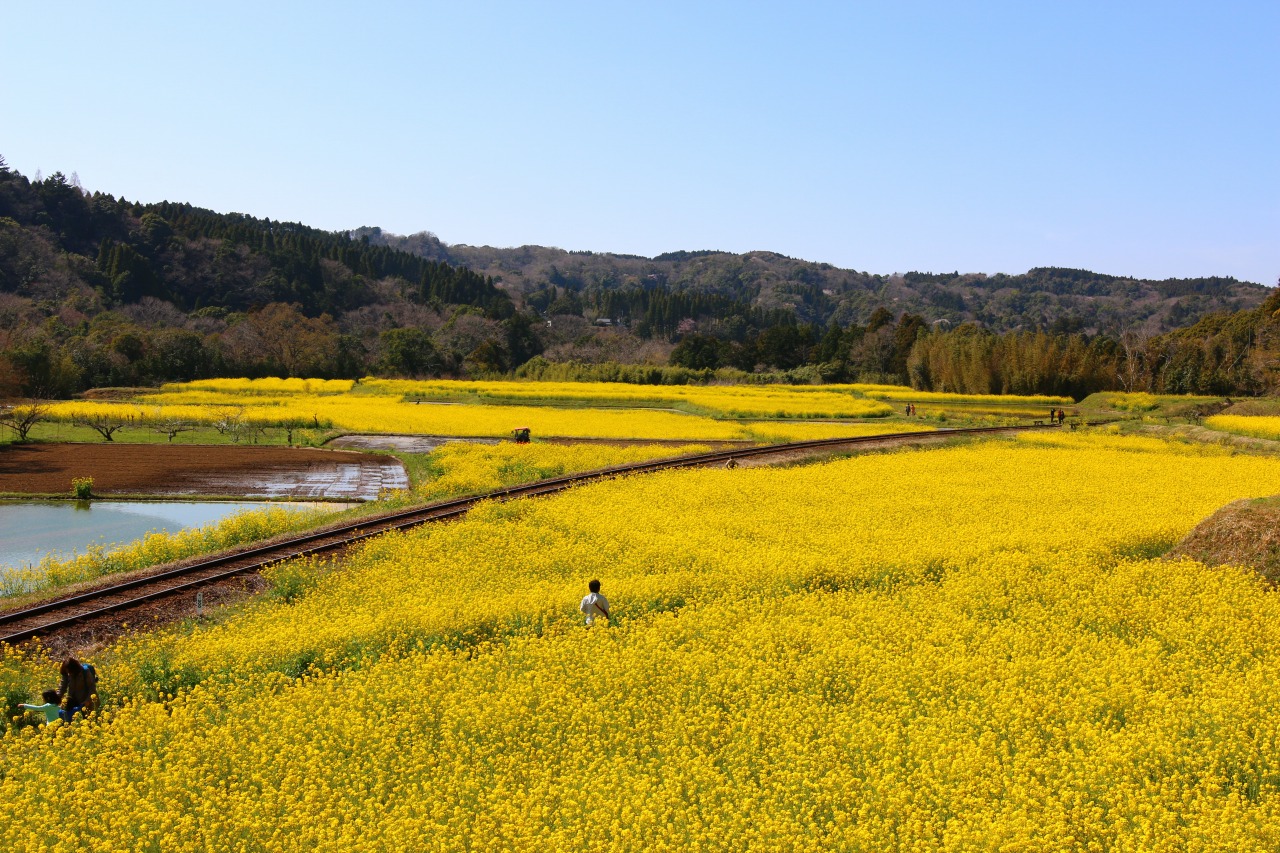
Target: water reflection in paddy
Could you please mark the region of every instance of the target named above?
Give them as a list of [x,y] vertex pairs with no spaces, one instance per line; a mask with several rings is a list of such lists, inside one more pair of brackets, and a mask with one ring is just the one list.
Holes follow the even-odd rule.
[[152,531],[165,530],[172,532],[185,528],[202,526],[239,512],[271,506],[290,509],[330,508],[340,510],[351,504],[284,502],[137,502],[123,501],[55,502],[0,502],[0,569],[36,563],[50,552],[65,557],[84,552],[90,545],[124,544],[141,538]]

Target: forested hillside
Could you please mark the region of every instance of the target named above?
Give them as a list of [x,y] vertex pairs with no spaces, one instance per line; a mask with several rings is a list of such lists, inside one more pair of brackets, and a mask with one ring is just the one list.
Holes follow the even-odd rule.
[[[1140,281],[1081,271],[1043,268],[1020,275],[874,275],[767,253],[677,252],[650,258],[528,247],[509,250],[446,245],[428,233],[401,238],[368,228],[345,234],[168,202],[144,204],[81,188],[74,175],[32,180],[6,167],[0,157],[0,395],[65,396],[91,387],[144,385],[217,376],[480,376],[501,374],[614,377],[637,381],[696,381],[725,370],[788,381],[884,381],[946,391],[1083,394],[1111,388],[1225,394],[1258,394],[1277,387],[1280,303],[1268,288],[1224,278]],[[616,364],[674,365],[675,371],[618,371]]]
[[1053,394],[1079,398],[1104,390],[1148,391],[1169,394],[1256,395],[1280,392],[1280,291],[1272,290],[1261,306],[1243,311],[1212,315],[1187,328],[1159,335],[1133,329],[1116,336],[1058,332],[1044,329],[998,333],[971,323],[954,328],[932,328],[918,315],[877,310],[865,325],[817,327],[785,326],[772,328],[742,343],[697,333],[685,335],[672,353],[672,363],[688,368],[711,369],[730,367],[749,370],[762,364],[786,372],[791,381],[864,381],[901,383],[927,390],[979,394]]
[[353,232],[377,244],[396,247],[428,258],[462,264],[486,274],[542,312],[623,321],[642,336],[668,337],[683,318],[698,318],[700,331],[733,336],[735,329],[720,326],[748,312],[786,311],[802,324],[865,324],[878,308],[919,315],[929,324],[977,323],[995,332],[1038,330],[1118,335],[1136,327],[1156,334],[1189,325],[1212,313],[1254,308],[1267,296],[1265,286],[1221,277],[1148,281],[1070,269],[1037,268],[1020,275],[906,273],[880,276],[760,251],[740,255],[714,251],[674,252],[651,258],[530,246],[508,249],[444,244],[430,233],[402,237],[367,228]]
[[505,371],[541,349],[507,294],[490,279],[467,268],[301,225],[214,212],[179,203],[140,204],[99,192],[89,193],[60,173],[34,182],[8,168],[0,157],[0,393],[63,395],[92,386],[131,385],[223,375],[361,376],[373,371],[411,374],[466,370]]
[[[1099,390],[1146,390],[1164,393],[1259,394],[1280,389],[1280,298],[1272,288],[1222,277],[1146,281],[1071,269],[1037,268],[1020,275],[932,274],[874,275],[767,253],[678,252],[647,258],[527,246],[514,249],[446,245],[430,233],[397,238],[372,228],[354,232],[371,241],[481,270],[555,326],[594,323],[625,327],[639,338],[676,342],[670,363],[691,370],[775,371],[794,381],[887,381],[928,389],[972,393],[1067,394],[1079,398]],[[547,354],[554,360],[599,361],[586,334],[587,349],[565,343]],[[524,370],[530,375],[564,375],[537,365]]]

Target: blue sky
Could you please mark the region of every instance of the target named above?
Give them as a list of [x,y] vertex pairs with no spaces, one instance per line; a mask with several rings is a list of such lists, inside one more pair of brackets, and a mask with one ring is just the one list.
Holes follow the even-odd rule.
[[1274,285],[1280,273],[1280,3],[509,3],[50,3],[7,4],[0,17],[0,153],[23,174],[76,171],[86,187],[145,201],[174,200],[338,230],[373,224],[401,234],[430,229],[448,243],[555,246],[650,255],[678,249],[768,250],[866,271],[1020,271],[1047,264],[1154,278],[1223,274]]

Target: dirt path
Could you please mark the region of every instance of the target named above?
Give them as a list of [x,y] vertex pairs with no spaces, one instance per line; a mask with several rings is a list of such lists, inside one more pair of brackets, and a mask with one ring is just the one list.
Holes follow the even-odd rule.
[[392,457],[341,451],[297,448],[196,445],[113,444],[34,444],[0,446],[0,492],[31,494],[69,494],[73,477],[93,477],[96,495],[220,495],[269,498],[298,497],[352,500],[374,500],[382,489],[408,488],[408,480],[402,464]]

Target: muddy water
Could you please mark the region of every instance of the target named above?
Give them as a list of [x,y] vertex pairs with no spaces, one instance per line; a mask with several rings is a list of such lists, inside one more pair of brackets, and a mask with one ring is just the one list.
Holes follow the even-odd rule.
[[333,448],[366,451],[390,451],[427,454],[432,452],[444,444],[451,442],[462,442],[484,444],[499,444],[502,440],[495,438],[389,434],[353,434],[338,437],[328,442],[326,446]]
[[67,502],[42,502],[0,503],[0,569],[39,562],[46,554],[55,553],[63,557],[82,552],[89,546],[131,542],[157,530],[176,531],[180,529],[205,525],[243,510],[260,508],[270,505],[286,508],[312,508],[320,506],[342,509],[346,504],[238,502],[140,502],[109,501]]
[[321,466],[312,466],[293,469],[273,469],[258,475],[241,470],[193,475],[189,482],[172,490],[160,486],[153,489],[154,494],[232,494],[245,497],[274,499],[287,497],[335,500],[376,500],[383,492],[408,489],[409,483],[403,464],[391,457],[374,456],[357,462],[338,462]]

